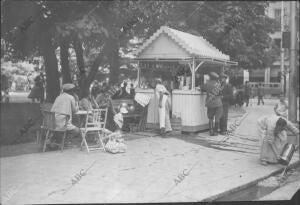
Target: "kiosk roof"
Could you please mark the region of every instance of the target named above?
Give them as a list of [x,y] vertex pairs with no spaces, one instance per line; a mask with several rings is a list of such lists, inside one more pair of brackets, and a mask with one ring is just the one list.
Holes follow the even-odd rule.
[[212,59],[229,61],[229,56],[223,53],[215,47],[202,37],[200,36],[192,35],[192,34],[173,29],[166,26],[162,26],[159,30],[154,33],[136,52],[137,59],[139,58],[143,51],[157,39],[158,39],[160,35],[164,33],[172,39],[177,45],[183,49],[188,53],[190,57],[203,58],[212,58]]

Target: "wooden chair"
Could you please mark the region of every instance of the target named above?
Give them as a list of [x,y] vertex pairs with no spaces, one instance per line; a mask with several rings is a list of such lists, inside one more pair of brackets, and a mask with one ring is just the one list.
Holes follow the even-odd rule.
[[[104,145],[102,139],[102,137],[105,133],[105,128],[107,117],[107,108],[103,109],[93,109],[91,115],[88,114],[86,118],[85,126],[82,128],[80,128],[82,134],[81,151],[83,146],[84,145],[87,150],[87,152],[95,150],[101,150],[101,149],[105,150]],[[88,145],[87,141],[87,137],[90,133],[94,134],[96,133],[99,140],[100,144],[92,145]]]
[[[43,121],[42,123],[41,130],[45,130],[46,132],[45,138],[43,146],[43,152],[45,152],[47,144],[49,144],[51,143],[51,139],[54,135],[55,132],[62,133],[63,135],[61,144],[53,143],[56,144],[61,148],[61,151],[63,151],[64,145],[65,140],[67,132],[66,126],[69,115],[58,113],[53,112],[49,111],[43,111],[42,113],[43,117]],[[66,118],[66,122],[63,128],[57,129],[56,127],[56,123],[55,114],[59,114],[65,116]]]
[[[44,111],[51,111],[51,109],[53,105],[54,104],[48,103],[44,103],[40,104],[40,112],[42,119],[44,115]],[[44,131],[41,126],[42,126],[43,120],[43,118],[41,121],[40,128],[41,129],[37,130],[36,135],[36,142],[37,144],[41,144],[42,142],[43,131]]]

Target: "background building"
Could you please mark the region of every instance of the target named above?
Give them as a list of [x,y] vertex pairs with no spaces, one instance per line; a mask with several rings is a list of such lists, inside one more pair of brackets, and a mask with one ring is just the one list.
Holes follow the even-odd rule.
[[[281,78],[282,74],[283,73],[286,74],[285,82],[286,86],[286,90],[288,90],[288,82],[289,60],[289,55],[290,49],[283,49],[284,61],[284,67],[283,72],[281,70],[281,55],[279,54],[276,61],[269,67],[262,70],[258,69],[250,70],[246,77],[250,82],[257,82],[267,84],[272,84],[272,86],[280,87],[281,83],[284,84],[284,78]],[[266,10],[266,14],[271,18],[275,18],[276,23],[275,33],[270,33],[270,36],[278,47],[281,48],[282,32],[290,32],[290,1],[275,1],[269,2],[269,6]],[[299,2],[296,3],[297,7],[297,29],[298,45],[299,43]],[[242,70],[237,73],[238,78],[244,74]],[[299,46],[298,48],[298,59],[299,57]],[[298,65],[298,71],[299,69],[299,63]],[[282,16],[282,11],[283,13],[283,19]],[[288,38],[290,37],[289,33]]]

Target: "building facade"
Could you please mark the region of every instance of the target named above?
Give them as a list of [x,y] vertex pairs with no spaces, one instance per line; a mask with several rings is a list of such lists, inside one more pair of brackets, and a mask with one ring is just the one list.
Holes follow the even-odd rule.
[[[266,68],[263,70],[251,70],[247,73],[247,77],[243,75],[242,71],[238,73],[238,76],[242,76],[251,82],[258,82],[266,84],[278,84],[283,86],[285,82],[287,90],[288,88],[288,81],[289,59],[289,55],[290,49],[283,49],[282,52],[283,54],[278,55],[277,59],[271,66]],[[290,31],[290,1],[272,1],[274,2],[269,2],[269,6],[266,10],[266,14],[271,18],[275,19],[276,23],[275,33],[270,33],[269,35],[277,46],[281,49],[282,32],[286,32]],[[297,2],[297,27],[297,31],[298,43],[299,41],[299,25],[298,27],[299,19],[299,2]],[[281,68],[281,55],[283,55],[284,61],[284,69]],[[298,50],[298,58],[299,56],[299,48]],[[281,15],[283,11],[283,16]],[[299,64],[298,67],[299,70]]]

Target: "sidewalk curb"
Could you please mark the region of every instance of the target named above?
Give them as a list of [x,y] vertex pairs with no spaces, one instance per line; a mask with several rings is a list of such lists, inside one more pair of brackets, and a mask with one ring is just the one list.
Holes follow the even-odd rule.
[[[258,182],[270,177],[276,175],[280,173],[284,170],[284,167],[278,169],[263,177],[259,178],[255,180],[245,184],[229,190],[223,192],[219,194],[213,195],[215,196],[208,197],[204,199],[200,200],[200,202],[212,202],[226,195],[233,194],[231,193],[237,192],[252,186],[258,183]],[[300,160],[298,160],[289,165],[288,168],[289,169],[296,167],[300,165]]]

